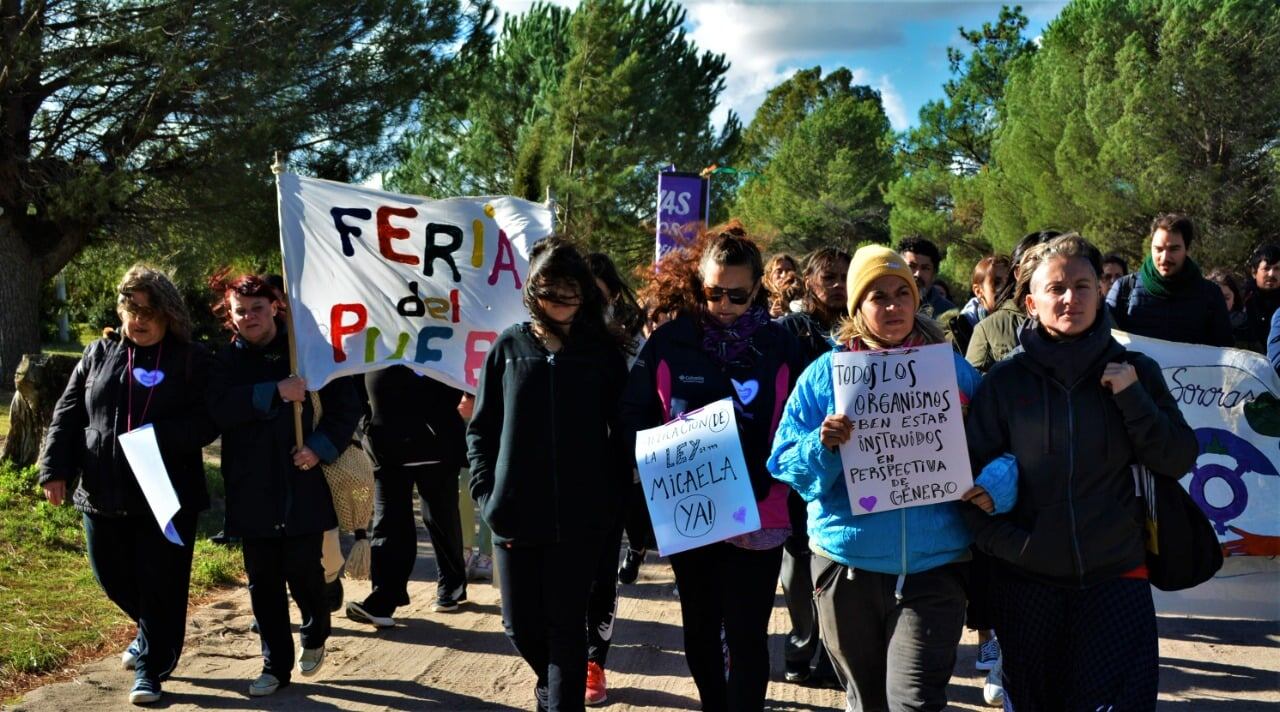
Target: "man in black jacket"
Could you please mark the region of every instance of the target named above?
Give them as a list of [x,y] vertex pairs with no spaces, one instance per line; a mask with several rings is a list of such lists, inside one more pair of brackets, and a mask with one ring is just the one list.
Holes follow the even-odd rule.
[[1247,343],[1243,345],[1260,352],[1265,351],[1265,345],[1268,341],[1272,316],[1280,305],[1280,245],[1269,243],[1256,247],[1250,258],[1249,263],[1250,278],[1247,284],[1243,301],[1247,333]]
[[375,507],[371,538],[371,593],[361,602],[348,602],[347,617],[379,627],[392,627],[395,607],[409,604],[407,584],[417,557],[417,532],[413,517],[413,489],[419,492],[423,522],[428,531],[437,562],[438,578],[435,611],[451,612],[466,600],[465,562],[462,553],[462,531],[459,510],[459,473],[466,460],[465,425],[457,410],[462,392],[402,365],[364,374],[364,382],[369,398],[370,415],[365,434],[366,450],[375,462]]
[[1199,268],[1188,254],[1195,236],[1193,224],[1188,216],[1170,213],[1157,216],[1151,224],[1151,251],[1137,272],[1126,275],[1115,282],[1106,298],[1116,327],[1129,333],[1177,342],[1228,347],[1233,345],[1232,329],[1224,298],[1218,286],[1203,277]]

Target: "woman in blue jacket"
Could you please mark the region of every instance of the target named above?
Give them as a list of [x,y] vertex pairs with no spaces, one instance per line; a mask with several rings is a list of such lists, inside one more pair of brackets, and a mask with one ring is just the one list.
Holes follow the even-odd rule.
[[[845,690],[850,711],[940,710],[946,707],[946,687],[953,669],[965,613],[964,581],[971,539],[960,514],[963,507],[977,506],[989,513],[1006,511],[1013,505],[1015,476],[1004,459],[987,466],[964,497],[969,503],[949,502],[853,516],[838,447],[852,436],[853,427],[847,416],[835,414],[831,353],[824,354],[806,369],[786,405],[768,466],[776,478],[791,485],[806,501],[815,592],[821,633]],[[885,247],[867,246],[857,251],[848,271],[849,317],[836,334],[840,350],[875,350],[942,343],[944,338],[938,324],[917,314],[921,296],[903,258]],[[980,375],[957,354],[954,361],[963,403],[975,391]]]

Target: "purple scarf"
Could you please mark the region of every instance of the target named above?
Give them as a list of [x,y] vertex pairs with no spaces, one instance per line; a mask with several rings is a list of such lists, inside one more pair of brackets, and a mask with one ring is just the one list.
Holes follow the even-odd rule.
[[769,314],[763,306],[754,305],[730,325],[723,325],[706,311],[702,311],[701,324],[703,331],[702,349],[722,367],[733,367],[746,368],[752,366],[760,351],[754,346],[754,335],[762,327],[770,322]]

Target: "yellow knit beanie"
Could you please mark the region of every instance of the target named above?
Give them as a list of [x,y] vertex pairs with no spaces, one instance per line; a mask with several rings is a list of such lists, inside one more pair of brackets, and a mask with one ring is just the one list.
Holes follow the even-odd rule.
[[872,282],[885,275],[899,276],[909,285],[913,298],[913,312],[919,309],[920,301],[920,294],[914,278],[904,259],[897,253],[886,247],[878,245],[868,245],[857,250],[851,261],[847,277],[848,313],[853,316]]

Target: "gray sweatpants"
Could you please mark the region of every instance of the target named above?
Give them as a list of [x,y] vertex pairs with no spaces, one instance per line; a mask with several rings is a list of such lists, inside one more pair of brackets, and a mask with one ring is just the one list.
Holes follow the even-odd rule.
[[851,569],[815,553],[811,565],[821,635],[847,696],[848,711],[855,712],[929,712],[946,709],[946,688],[953,670],[965,615],[964,579],[967,564],[950,564],[904,577],[901,602],[895,597],[898,575]]

